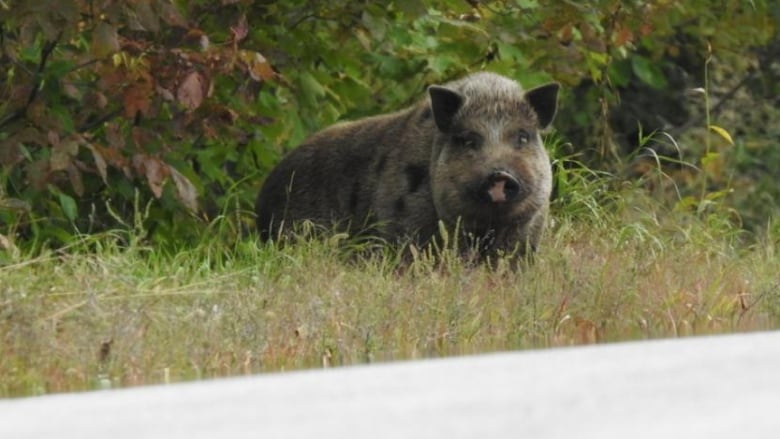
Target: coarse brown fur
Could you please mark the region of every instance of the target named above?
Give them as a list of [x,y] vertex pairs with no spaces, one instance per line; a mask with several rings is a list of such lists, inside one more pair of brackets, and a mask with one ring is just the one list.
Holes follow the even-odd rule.
[[487,253],[505,252],[537,248],[545,222],[552,182],[550,164],[539,134],[552,120],[555,114],[558,84],[550,84],[524,92],[516,81],[484,71],[444,85],[430,87],[427,98],[399,112],[337,124],[314,134],[284,158],[269,175],[257,199],[257,225],[263,240],[284,236],[295,223],[305,220],[333,229],[354,232],[366,231],[392,241],[410,239],[421,246],[439,234],[439,222],[452,231],[456,229]]

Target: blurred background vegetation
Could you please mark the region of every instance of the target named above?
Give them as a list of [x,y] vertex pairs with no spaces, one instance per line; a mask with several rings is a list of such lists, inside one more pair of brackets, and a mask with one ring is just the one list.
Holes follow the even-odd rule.
[[[780,209],[777,169],[780,165],[780,33],[780,3],[770,0],[737,1],[603,0],[544,2],[536,0],[397,0],[393,1],[245,0],[0,0],[0,253],[17,245],[60,245],[80,234],[124,227],[142,229],[154,243],[186,243],[198,238],[215,219],[227,217],[236,237],[253,226],[252,202],[268,170],[309,133],[337,121],[396,110],[423,97],[426,87],[484,68],[515,78],[528,88],[553,79],[565,85],[553,143],[558,169],[581,166],[615,175],[615,182],[644,185],[672,209],[708,210],[715,206],[746,230],[759,232],[780,228],[771,219]],[[566,186],[559,183],[557,196],[566,199]]]

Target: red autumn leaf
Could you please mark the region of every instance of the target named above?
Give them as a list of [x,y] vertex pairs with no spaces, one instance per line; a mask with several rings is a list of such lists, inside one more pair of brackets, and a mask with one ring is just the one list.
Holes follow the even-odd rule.
[[173,101],[176,99],[175,98],[172,92],[166,88],[163,87],[158,85],[156,89],[157,94],[161,96],[165,101]]
[[[57,138],[57,143],[52,145],[52,151],[50,157],[50,169],[53,171],[59,171],[68,169],[72,164],[72,158],[78,154],[78,143],[72,139],[68,139],[61,141]],[[50,133],[50,140],[52,140],[51,131]]]
[[107,176],[107,164],[105,159],[101,153],[96,146],[88,142],[84,144],[92,153],[96,168],[99,174],[106,185],[108,185]]
[[101,63],[97,68],[97,73],[99,78],[96,84],[97,85],[96,89],[107,93],[112,94],[120,87],[124,84],[129,81],[127,73],[125,70],[109,67],[109,63]]
[[138,126],[131,127],[130,136],[131,140],[137,151],[148,151],[149,146],[158,143],[159,139],[159,133],[156,132],[149,129]]
[[245,15],[242,15],[239,20],[235,27],[231,25],[230,30],[233,36],[233,42],[237,43],[243,40],[248,36],[249,30],[247,20]]
[[631,30],[626,27],[621,27],[618,31],[615,37],[615,44],[618,48],[623,46],[628,42],[632,41],[633,37]]
[[204,97],[204,78],[197,72],[194,71],[189,73],[179,86],[176,95],[178,101],[186,108],[192,111],[198,108],[202,104]]
[[69,180],[74,191],[74,193],[80,197],[84,195],[84,186],[80,170],[72,163],[70,163],[66,170],[68,175]]
[[27,177],[32,188],[36,190],[43,190],[48,184],[51,176],[49,160],[42,158],[31,163],[26,167]]
[[81,100],[83,95],[82,91],[73,83],[67,81],[63,81],[62,88],[63,94],[74,100]]
[[216,139],[219,135],[218,131],[207,121],[204,121],[202,124],[203,134],[205,138],[212,139]]
[[129,180],[132,176],[132,175],[128,160],[125,156],[121,154],[120,150],[114,147],[101,147],[97,145],[93,145],[94,148],[99,151],[104,160],[111,166],[122,171]]
[[52,130],[48,131],[47,136],[49,143],[52,148],[56,148],[59,146],[60,142],[59,134],[55,131]]
[[138,154],[133,157],[133,163],[137,173],[146,177],[147,182],[155,197],[159,199],[162,195],[164,180],[170,175],[170,168],[158,158],[141,154]]
[[150,83],[143,81],[137,82],[125,90],[123,95],[124,115],[128,118],[134,118],[139,112],[143,115],[147,115],[150,109],[152,88]]
[[105,132],[106,136],[109,146],[118,150],[121,150],[125,148],[126,142],[124,137],[121,131],[120,125],[114,122],[110,122],[106,124]]
[[94,91],[89,91],[85,94],[83,102],[86,107],[93,109],[103,109],[107,106],[108,102],[108,98],[101,92],[96,90]]
[[258,52],[245,50],[241,50],[238,54],[239,59],[244,63],[251,78],[257,82],[270,80],[276,78],[276,73],[273,69],[270,64],[264,56]]

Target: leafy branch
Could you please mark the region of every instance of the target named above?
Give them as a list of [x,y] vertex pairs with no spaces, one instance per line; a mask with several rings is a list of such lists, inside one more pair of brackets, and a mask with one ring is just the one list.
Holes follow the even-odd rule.
[[[29,107],[35,100],[39,93],[43,78],[43,74],[45,70],[49,58],[57,46],[64,31],[60,30],[56,38],[45,43],[41,49],[40,59],[36,71],[32,74],[33,85],[24,105],[11,114],[0,120],[0,129],[15,121],[23,117]],[[5,48],[3,44],[3,51],[5,57]]]

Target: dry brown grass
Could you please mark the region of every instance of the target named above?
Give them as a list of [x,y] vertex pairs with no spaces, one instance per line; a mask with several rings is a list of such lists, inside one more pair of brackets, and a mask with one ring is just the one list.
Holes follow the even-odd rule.
[[768,238],[749,246],[738,239],[738,233],[714,214],[664,210],[630,190],[599,208],[579,200],[566,200],[571,210],[556,209],[557,219],[534,263],[516,272],[503,267],[467,267],[449,253],[434,259],[423,258],[401,268],[391,255],[376,253],[369,257],[344,256],[350,251],[314,241],[279,249],[244,240],[232,248],[215,238],[197,248],[169,255],[138,245],[119,247],[111,236],[92,237],[68,250],[18,257],[0,270],[0,397],[147,384],[241,374],[509,350],[778,328],[780,324],[780,266],[776,245]]

